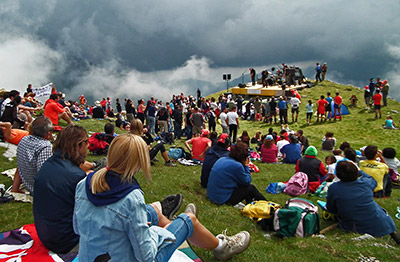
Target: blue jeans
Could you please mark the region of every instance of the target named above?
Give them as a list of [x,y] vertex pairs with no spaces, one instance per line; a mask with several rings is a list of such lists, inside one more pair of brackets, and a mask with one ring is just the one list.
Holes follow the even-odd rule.
[[[156,261],[168,261],[176,249],[187,239],[193,234],[193,225],[192,221],[188,215],[183,213],[173,220],[171,224],[167,228],[167,230],[174,234],[176,239],[174,245],[170,245],[160,248],[157,253],[156,257]],[[151,205],[146,205],[147,209],[148,222],[154,226],[158,225],[158,217],[156,212]]]
[[186,132],[187,140],[191,139],[192,137],[192,128],[193,130],[192,126],[187,126],[186,128]]
[[155,130],[155,117],[151,116],[149,116],[147,117],[147,121],[149,128],[148,132],[149,131],[151,135],[155,136],[156,135]]

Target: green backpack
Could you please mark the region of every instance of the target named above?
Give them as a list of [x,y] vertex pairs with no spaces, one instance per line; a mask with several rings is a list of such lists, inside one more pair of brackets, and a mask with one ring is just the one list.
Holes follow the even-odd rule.
[[319,233],[319,220],[318,207],[310,201],[306,199],[300,198],[292,198],[287,201],[285,207],[277,210],[274,215],[274,229],[280,236],[285,237],[290,237],[295,236],[300,237],[304,237]]

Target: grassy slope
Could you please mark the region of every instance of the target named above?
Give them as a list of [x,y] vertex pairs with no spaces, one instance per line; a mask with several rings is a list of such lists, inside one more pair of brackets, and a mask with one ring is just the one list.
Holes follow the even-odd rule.
[[[241,216],[238,210],[228,206],[217,206],[209,202],[206,197],[206,191],[200,187],[199,180],[201,168],[180,166],[176,168],[164,168],[162,160],[152,167],[152,182],[146,182],[139,173],[138,178],[145,192],[146,201],[150,202],[158,200],[169,194],[182,193],[184,197],[184,204],[181,209],[182,212],[186,204],[193,201],[199,208],[199,218],[214,234],[218,234],[227,228],[229,233],[233,233],[243,230],[248,230],[252,237],[252,244],[246,252],[234,258],[233,261],[274,261],[291,260],[300,261],[322,260],[326,261],[359,260],[360,255],[367,256],[372,256],[382,261],[392,261],[400,259],[399,248],[385,248],[378,245],[395,244],[389,237],[369,241],[357,242],[350,240],[357,234],[346,234],[337,229],[326,234],[327,239],[313,238],[300,239],[292,238],[283,240],[273,236],[267,235],[254,223],[248,219]],[[344,141],[350,142],[355,149],[368,144],[376,144],[381,149],[390,145],[400,152],[400,146],[396,138],[399,131],[382,129],[383,120],[373,120],[374,114],[365,111],[362,101],[363,95],[362,91],[349,86],[338,85],[327,81],[321,85],[299,92],[303,97],[299,122],[290,126],[292,130],[303,129],[311,144],[320,149],[321,138],[328,131],[333,131],[339,145]],[[360,99],[359,106],[355,108],[349,108],[351,114],[344,117],[343,121],[319,124],[305,125],[305,103],[309,98],[315,102],[320,95],[329,92],[334,93],[338,89],[346,104],[350,104],[348,100],[353,93]],[[265,189],[270,182],[287,181],[294,172],[294,167],[290,165],[270,165],[257,163],[261,171],[253,176],[253,182],[268,199],[283,205],[289,197],[284,194],[274,195],[266,194]],[[31,204],[13,203],[0,205],[0,232],[16,228],[24,224],[33,222]],[[375,200],[394,217],[400,196],[400,190],[394,190],[391,198]],[[252,135],[259,130],[266,134],[269,125],[242,120],[240,132],[245,129]],[[104,121],[87,120],[78,122],[89,131],[98,131],[103,129]],[[10,162],[0,154],[0,170],[4,170],[16,166],[16,160]],[[212,252],[194,248],[205,261],[213,261]],[[392,109],[400,111],[400,104],[390,99],[389,106],[383,109],[383,115]],[[0,176],[0,182],[10,186],[11,181],[4,176]],[[326,227],[334,222],[321,220],[321,229]],[[315,202],[320,198],[312,196],[304,196]],[[320,152],[319,158],[323,160],[327,152]],[[89,155],[87,160],[95,160],[96,156]],[[396,225],[400,228],[400,221],[395,219]],[[400,119],[397,115],[393,115],[396,122]],[[275,131],[279,131],[279,126],[274,126]],[[175,144],[182,145],[182,140]],[[1,154],[5,150],[0,149]]]

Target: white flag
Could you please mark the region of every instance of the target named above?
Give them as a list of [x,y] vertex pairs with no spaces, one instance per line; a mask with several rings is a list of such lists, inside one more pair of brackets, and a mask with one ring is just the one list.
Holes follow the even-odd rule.
[[32,87],[32,92],[36,94],[36,97],[41,97],[50,96],[52,87],[53,87],[53,83],[49,83],[41,87],[33,88]]

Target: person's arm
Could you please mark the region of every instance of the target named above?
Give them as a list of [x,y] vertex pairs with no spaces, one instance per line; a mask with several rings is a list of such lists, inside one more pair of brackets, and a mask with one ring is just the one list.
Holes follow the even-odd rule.
[[192,142],[191,139],[184,142],[184,143],[186,147],[189,151],[191,154],[192,152],[192,148],[188,145],[193,143]]
[[241,185],[249,185],[251,182],[251,174],[249,168],[249,163],[250,161],[248,156],[245,161],[239,165],[242,167],[240,168],[236,168],[235,174],[236,172],[236,177],[238,180],[238,184]]
[[359,170],[358,173],[359,173],[359,177],[361,178],[358,179],[361,179],[367,182],[368,186],[370,187],[372,191],[377,187],[377,181],[372,177],[365,172],[361,170]]
[[11,123],[7,122],[0,122],[0,128],[3,128],[3,132],[4,140],[7,141],[11,140],[12,137],[11,132],[12,126],[11,128]]
[[238,129],[240,129],[238,117],[237,116],[236,121]]
[[326,208],[328,212],[332,213],[333,214],[337,214],[338,210],[337,209],[335,198],[335,194],[337,194],[335,191],[335,186],[332,184],[329,188],[328,186],[327,201]]
[[212,143],[211,139],[207,144],[206,148],[204,150],[199,156],[200,158],[204,158],[206,153],[209,148],[211,148],[212,144]]
[[93,163],[86,161],[84,163],[80,164],[79,168],[80,167],[87,175],[90,171],[91,173],[95,167],[94,163]]
[[296,173],[300,171],[299,166],[299,161],[298,159],[295,167],[295,171]]
[[322,160],[319,167],[319,171],[321,175],[321,177],[325,176],[328,172],[326,169],[325,165],[322,163]]

